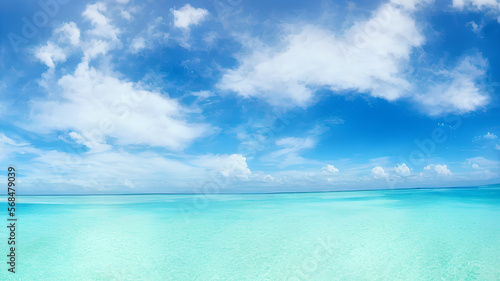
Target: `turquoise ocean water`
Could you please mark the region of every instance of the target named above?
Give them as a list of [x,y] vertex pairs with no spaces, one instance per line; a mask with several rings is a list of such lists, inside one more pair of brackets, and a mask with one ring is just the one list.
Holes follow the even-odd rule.
[[[7,273],[7,233],[5,225],[1,229],[2,270],[0,280],[500,280],[500,187],[479,188],[363,191],[346,192],[244,195],[213,195],[207,198],[202,195],[45,196],[18,196],[17,215],[17,274]],[[2,225],[6,223],[7,205],[3,196],[1,205]]]

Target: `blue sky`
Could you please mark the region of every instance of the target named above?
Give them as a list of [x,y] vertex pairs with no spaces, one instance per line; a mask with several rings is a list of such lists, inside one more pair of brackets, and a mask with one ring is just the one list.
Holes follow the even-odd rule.
[[500,2],[473,0],[434,1],[423,0],[363,1],[143,1],[123,0],[93,1],[2,1],[0,33],[0,161],[3,166],[14,165],[19,171],[22,192],[34,194],[59,193],[213,192],[272,192],[481,185],[500,182],[499,69]]

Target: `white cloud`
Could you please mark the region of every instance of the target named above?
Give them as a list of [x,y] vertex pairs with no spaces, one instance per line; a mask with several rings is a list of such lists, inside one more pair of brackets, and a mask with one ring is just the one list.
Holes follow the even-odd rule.
[[80,31],[74,22],[65,23],[59,28],[54,30],[53,37],[57,37],[57,42],[52,41],[48,41],[46,45],[35,48],[34,53],[35,57],[51,69],[55,68],[57,63],[66,61],[67,57],[80,42]]
[[434,0],[391,0],[390,2],[397,5],[401,6],[408,10],[414,10],[418,7],[432,2]]
[[94,139],[93,141],[89,141],[91,140],[85,138],[79,134],[75,132],[71,132],[68,134],[77,144],[82,144],[89,148],[91,152],[100,152],[109,150],[113,147],[105,143],[106,141],[103,135],[97,136],[98,139]]
[[488,13],[496,17],[498,22],[500,23],[500,1],[496,0],[453,0],[453,7],[459,10],[463,11],[467,10],[476,12],[480,11]]
[[282,167],[293,165],[303,164],[309,161],[300,156],[300,153],[302,150],[314,148],[316,144],[316,140],[310,137],[301,138],[295,137],[288,137],[279,139],[275,143],[276,145],[283,148],[274,151],[261,157],[261,161],[266,162],[272,162],[277,163],[277,166]]
[[34,153],[37,150],[32,147],[31,147],[29,143],[22,141],[17,141],[4,135],[3,133],[0,133],[0,161],[5,159],[9,159],[15,155],[16,154]]
[[470,30],[473,31],[479,38],[483,38],[484,34],[483,36],[482,30],[484,26],[484,24],[477,24],[476,22],[472,21],[470,22],[468,22],[467,25],[468,26],[472,29]]
[[472,184],[475,181],[484,181],[489,179],[498,178],[498,173],[491,171],[498,171],[500,165],[500,161],[496,160],[487,159],[483,157],[476,157],[472,158],[466,159],[461,168],[455,166],[453,173],[447,165],[436,165],[432,164],[425,167],[423,172],[416,178],[419,181],[435,186],[436,183],[443,182],[460,182],[461,185],[465,185],[466,181]]
[[450,176],[452,174],[450,170],[448,169],[446,164],[444,165],[435,165],[434,169],[437,173],[438,175],[445,176]]
[[481,80],[485,75],[487,64],[486,60],[479,55],[473,56],[465,56],[453,70],[443,70],[439,72],[439,76],[443,77],[443,81],[438,83],[430,88],[428,92],[424,94],[417,94],[415,98],[419,102],[424,106],[424,110],[433,115],[437,115],[445,113],[457,113],[461,114],[475,110],[486,105],[490,99],[488,94],[481,84]]
[[339,170],[332,165],[328,165],[322,168],[322,172],[325,174],[334,174],[339,172]]
[[106,5],[102,2],[98,2],[98,3],[90,5],[87,5],[87,7],[85,11],[84,11],[82,15],[89,20],[90,20],[95,27],[101,27],[108,26],[109,24],[109,19],[101,13],[106,11],[107,9]]
[[59,34],[59,38],[58,42],[61,43],[68,43],[75,46],[79,44],[80,42],[80,31],[76,24],[73,22],[68,22],[70,23],[65,23],[63,26],[58,29],[54,30],[56,34]]
[[372,169],[372,177],[376,179],[384,179],[388,178],[388,174],[386,173],[382,167],[378,166]]
[[398,164],[395,168],[396,173],[402,176],[409,176],[411,173],[410,169],[409,169],[405,163],[401,163],[403,164]]
[[146,43],[144,38],[139,36],[135,38],[134,38],[131,43],[129,48],[130,48],[131,53],[135,53],[134,54],[140,51],[146,47]]
[[191,92],[190,94],[197,97],[197,98],[201,100],[205,100],[209,98],[214,96],[214,94],[213,92],[204,90],[204,91],[195,92]]
[[128,180],[124,180],[123,183],[124,185],[132,189],[136,187],[134,183],[132,181]]
[[473,157],[475,158],[470,158],[466,159],[467,163],[472,165],[477,164],[482,167],[490,169],[496,169],[500,167],[500,161],[487,159],[483,157]]
[[496,144],[495,147],[496,150],[500,150],[500,145],[498,144]]
[[[213,132],[213,128],[202,121],[189,121],[190,117],[200,118],[196,110],[182,106],[177,100],[171,98],[165,93],[147,90],[149,85],[127,81],[122,74],[113,72],[113,67],[105,62],[94,69],[92,60],[99,54],[106,55],[108,51],[121,45],[118,36],[120,32],[105,15],[106,7],[102,2],[86,7],[83,17],[91,22],[91,28],[81,33],[75,23],[67,23],[54,31],[53,40],[48,42],[49,49],[42,47],[37,48],[39,58],[51,68],[55,67],[56,62],[65,60],[66,56],[78,49],[83,51],[82,60],[73,73],[66,71],[64,77],[56,77],[52,71],[49,79],[43,76],[44,84],[49,91],[47,96],[33,101],[30,105],[30,121],[24,128],[41,134],[54,133],[61,133],[60,139],[72,144],[76,143],[86,146],[89,150],[77,146],[78,152],[68,153],[57,151],[41,151],[28,146],[15,150],[19,153],[28,151],[40,155],[33,160],[32,173],[25,180],[36,186],[52,186],[66,190],[76,186],[93,190],[103,188],[107,190],[120,189],[125,185],[131,188],[145,188],[145,181],[133,174],[136,170],[149,177],[147,185],[151,187],[160,184],[192,190],[194,185],[206,178],[206,170],[196,167],[152,153],[130,153],[125,150],[131,147],[162,147],[172,150],[179,150],[188,146],[195,140]],[[143,48],[146,40],[165,36],[156,29],[162,18],[158,17],[144,31],[137,35],[131,46],[135,52]],[[234,156],[228,156],[228,164],[222,167],[220,173],[224,175],[237,175],[238,179],[247,172]],[[0,145],[0,150],[6,155],[14,153],[13,144]],[[123,182],[118,182],[115,178],[122,178]],[[50,173],[51,168],[59,169]]]
[[120,13],[120,14],[123,18],[127,20],[131,20],[132,18],[131,14],[127,11],[123,10]]
[[172,10],[174,17],[174,26],[180,28],[188,30],[190,26],[197,25],[206,18],[209,14],[207,10],[200,8],[195,8],[190,5],[191,4],[187,4],[178,10]]
[[237,69],[227,71],[218,85],[223,90],[236,91],[240,96],[262,98],[274,105],[305,106],[311,103],[316,89],[323,87],[336,91],[353,90],[389,100],[394,100],[404,95],[410,86],[405,77],[405,66],[413,49],[424,44],[424,37],[416,26],[416,22],[408,11],[391,4],[383,5],[367,20],[357,22],[342,34],[338,34],[317,25],[307,25],[299,28],[298,32],[292,32],[284,36],[285,40],[276,46],[250,48],[250,54],[239,57],[240,64]]
[[430,177],[432,178],[437,176],[440,177],[448,177],[452,175],[452,172],[449,170],[447,165],[446,164],[442,165],[436,165],[432,164],[425,167],[424,168],[424,173],[420,174],[423,176]]
[[56,151],[39,151],[38,156],[31,160],[32,165],[26,168],[27,177],[23,180],[26,189],[29,185],[39,189],[46,185],[50,185],[52,190],[62,190],[66,193],[80,190],[95,191],[123,191],[125,186],[142,190],[154,190],[158,192],[193,191],[195,184],[206,179],[206,173],[203,169],[191,166],[180,161],[166,158],[153,152],[131,153],[124,151],[106,151],[98,153],[75,153]]
[[23,142],[18,142],[6,136],[2,133],[0,133],[0,144],[7,144],[13,146],[24,146],[29,145],[29,143]]
[[85,54],[85,59],[91,59],[99,55],[108,53],[108,51],[121,45],[118,35],[121,33],[120,29],[111,24],[111,20],[106,17],[103,13],[107,11],[106,4],[99,2],[92,5],[88,5],[82,15],[93,24],[93,29],[87,31],[89,38],[82,47]]
[[201,157],[192,161],[194,165],[216,172],[225,177],[235,177],[241,179],[248,179],[249,175],[251,175],[251,172],[247,165],[245,157],[240,154],[233,154],[229,155],[209,155]]
[[493,140],[498,138],[497,137],[495,134],[488,132],[487,133],[487,134],[482,137],[485,139]]
[[460,9],[470,8],[481,9],[492,7],[498,8],[500,6],[500,2],[496,0],[453,0],[453,7]]
[[40,47],[35,50],[35,57],[37,58],[46,65],[50,68],[54,68],[55,67],[55,63],[59,62],[63,62],[66,61],[66,55],[63,49],[57,45],[51,42],[48,42],[47,45]]
[[[84,152],[71,146],[65,147],[61,146],[61,151],[52,150],[48,151],[34,148],[28,142],[11,139],[0,132],[0,161],[12,158],[17,154],[28,154],[31,159],[23,164],[24,176],[22,181],[25,192],[43,193],[48,191],[69,193],[76,192],[91,192],[100,191],[104,192],[119,191],[124,192],[124,187],[143,191],[166,192],[198,192],[197,188],[204,182],[214,182],[213,172],[230,180],[233,186],[246,181],[253,176],[246,163],[246,159],[239,154],[227,155],[212,155],[202,156],[193,161],[195,165],[189,164],[184,160],[178,160],[170,159],[151,150],[146,152],[132,153],[120,149],[115,151],[110,150],[97,152],[97,151]],[[84,141],[86,140],[77,134],[71,134],[73,139]],[[264,180],[272,182],[273,177],[269,175],[261,175]]]
[[203,124],[190,123],[185,120],[187,110],[176,101],[163,94],[144,90],[140,85],[118,79],[95,69],[82,62],[72,75],[67,75],[58,80],[60,93],[53,92],[48,96],[54,99],[42,100],[33,103],[31,114],[32,123],[29,129],[36,131],[43,132],[70,130],[76,132],[91,143],[102,144],[104,139],[109,137],[114,139],[116,144],[122,145],[131,144],[138,144],[169,148],[174,150],[181,149],[189,145],[193,140],[205,135],[211,130],[210,126]]
[[[412,77],[407,71],[410,66],[410,57],[416,48],[422,46],[425,42],[424,36],[418,27],[412,12],[419,6],[430,1],[392,1],[394,4],[385,4],[375,11],[370,19],[355,22],[351,27],[342,32],[333,32],[321,26],[308,24],[304,26],[290,25],[284,30],[281,42],[272,46],[261,43],[245,43],[247,52],[243,51],[238,55],[239,64],[238,68],[226,70],[217,86],[222,90],[235,92],[243,97],[263,99],[275,106],[286,107],[300,106],[307,107],[316,101],[315,94],[318,89],[328,89],[341,94],[363,93],[390,101],[405,97],[418,103],[427,114],[434,115],[449,113],[463,114],[483,107],[491,100],[483,84],[488,62],[480,54],[467,56],[457,62],[455,67],[433,71],[438,67],[434,65],[419,67],[428,71],[428,78]],[[439,81],[434,85],[428,86],[428,81]]]
[[290,151],[297,151],[303,149],[309,148],[313,148],[315,146],[316,142],[313,138],[309,138],[308,138],[286,137],[288,138],[283,138],[276,141],[276,145],[284,147]]
[[208,32],[203,36],[203,40],[206,44],[206,47],[209,48],[215,47],[216,46],[215,42],[216,43],[218,38],[218,34],[215,32]]
[[153,49],[157,43],[167,42],[169,35],[161,30],[161,26],[163,23],[163,17],[157,17],[152,19],[142,31],[135,35],[135,37],[130,41],[129,46],[129,51],[133,54],[137,53],[144,49]]
[[[26,142],[15,141],[0,134],[0,158],[13,153],[37,152],[41,156],[35,159],[33,172],[38,176],[27,180],[42,179],[50,183],[50,175],[44,175],[43,171],[54,164],[62,165],[67,173],[59,183],[95,188],[116,184],[120,189],[124,185],[130,188],[143,188],[142,175],[165,186],[190,186],[204,181],[208,170],[224,177],[233,177],[247,182],[260,180],[275,185],[315,186],[321,184],[376,182],[372,178],[411,182],[416,177],[403,162],[392,169],[393,163],[372,163],[354,166],[349,170],[342,164],[342,174],[335,166],[317,162],[313,167],[301,167],[297,171],[289,170],[271,175],[249,169],[245,158],[242,154],[200,156],[188,164],[153,153],[132,153],[123,151],[124,147],[116,148],[121,145],[159,146],[174,150],[181,149],[213,130],[210,126],[190,119],[191,110],[166,94],[148,90],[140,83],[126,81],[120,73],[114,73],[109,65],[96,69],[84,58],[75,71],[59,79],[52,87],[47,100],[35,100],[31,108],[31,131],[68,135],[72,141],[87,146],[91,151],[76,155],[54,151],[37,151]],[[403,1],[393,0],[394,6],[388,5],[392,11],[390,22],[395,22],[372,34],[359,31],[384,18],[380,8],[370,20],[357,23],[345,33],[338,34],[315,25],[309,25],[289,34],[283,42],[284,46],[273,46],[257,49],[249,57],[241,56],[242,66],[233,73],[240,71],[243,79],[258,91],[264,88],[278,91],[276,99],[263,95],[247,94],[280,104],[285,100],[294,105],[306,105],[312,101],[315,89],[323,86],[339,91],[352,89],[389,100],[412,94],[407,92],[411,84],[404,73],[413,48],[420,46],[424,40],[409,11],[417,8],[419,1]],[[84,16],[92,22],[93,29],[81,33],[75,23],[68,23],[55,31],[53,40],[48,42],[53,47],[37,58],[51,68],[65,60],[71,50],[81,47],[88,60],[120,45],[118,37],[120,32],[105,15],[106,7],[101,3],[88,6]],[[434,101],[442,104],[437,108],[424,98],[422,103],[436,112],[453,111],[467,112],[482,104],[463,91],[464,87],[460,79],[468,81],[483,76],[486,62],[480,58],[467,57],[455,69],[439,71],[446,89],[458,83],[459,94],[448,95],[435,91]],[[261,159],[286,165],[307,163],[300,155],[301,151],[316,147],[315,137],[297,138],[291,137],[277,140],[275,144],[280,147]],[[130,49],[134,53],[150,45],[150,38],[165,37],[155,26],[162,21],[159,17],[156,22],[131,40]],[[424,168],[432,180],[452,174],[446,165],[431,165]],[[305,98],[279,91],[283,85],[296,89],[304,86]],[[485,159],[474,158],[470,165],[477,171],[489,166]],[[214,95],[211,91],[191,93],[199,99],[206,99]],[[77,164],[63,165],[72,157],[81,158]],[[484,94],[475,80],[472,85],[478,89],[475,98]],[[356,77],[344,76],[343,67]],[[278,73],[267,72],[269,66],[275,67]],[[141,177],[134,175],[134,171],[141,172]],[[325,51],[320,55],[310,51]],[[340,77],[333,77],[329,75],[338,73]],[[323,69],[330,72],[323,75]],[[254,75],[247,79],[246,74]],[[310,131],[322,131],[317,128]],[[333,66],[328,64],[340,62]]]

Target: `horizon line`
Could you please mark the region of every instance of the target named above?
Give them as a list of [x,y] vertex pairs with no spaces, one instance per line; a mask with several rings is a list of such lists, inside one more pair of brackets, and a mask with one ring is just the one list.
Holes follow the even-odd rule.
[[[202,195],[206,194],[213,195],[247,195],[284,194],[307,193],[321,193],[344,192],[374,191],[401,190],[415,190],[438,189],[467,189],[472,188],[491,187],[495,186],[500,185],[500,182],[498,183],[484,185],[462,186],[429,187],[420,187],[398,188],[363,189],[337,190],[303,191],[286,191],[264,192],[230,192],[208,193],[187,193],[183,192],[179,193],[161,192],[155,192],[147,193],[149,192],[133,193],[90,193],[86,194],[84,193],[80,194],[76,193],[70,194],[16,194],[16,198],[18,196],[109,196],[118,195],[122,196],[141,195]],[[0,196],[4,196],[8,197],[8,195],[0,195]]]

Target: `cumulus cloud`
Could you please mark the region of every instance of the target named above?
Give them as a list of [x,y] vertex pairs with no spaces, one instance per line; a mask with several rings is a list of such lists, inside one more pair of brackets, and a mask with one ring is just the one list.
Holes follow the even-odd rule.
[[328,165],[322,168],[322,172],[325,174],[334,174],[339,172],[339,170],[332,165]]
[[386,179],[388,178],[388,174],[386,173],[382,167],[378,166],[372,169],[372,177],[376,179]]
[[175,100],[164,94],[144,90],[140,85],[130,82],[124,81],[95,69],[82,62],[73,74],[66,75],[58,80],[60,94],[52,93],[53,99],[41,100],[33,104],[31,115],[31,130],[42,132],[69,130],[76,132],[91,143],[102,144],[104,139],[109,138],[115,139],[115,143],[123,145],[132,144],[138,144],[169,148],[175,150],[184,148],[197,138],[207,134],[211,129],[209,125],[204,124],[190,123],[185,120],[187,111]]
[[[121,150],[113,151],[114,150],[84,152],[67,147],[60,151],[36,149],[28,142],[7,137],[0,132],[0,161],[13,157],[17,154],[27,154],[30,159],[23,167],[25,177],[23,177],[23,186],[25,191],[38,193],[48,191],[43,187],[49,185],[51,191],[62,191],[66,193],[81,192],[122,192],[129,188],[143,191],[166,192],[196,192],[202,182],[214,180],[208,172],[215,172],[221,176],[229,178],[233,184],[247,181],[252,175],[246,164],[246,158],[238,154],[228,155],[212,155],[200,156],[192,163],[188,163],[184,160],[170,159],[151,150],[144,152],[129,152]],[[70,133],[71,137],[83,141],[87,141],[77,134]],[[262,175],[263,180],[273,182],[273,177],[268,175]]]
[[251,175],[251,172],[247,165],[245,157],[240,154],[232,154],[230,155],[209,155],[201,157],[192,161],[194,165],[205,168],[209,170],[218,172],[221,175],[225,177],[235,177],[241,179],[248,179],[249,175]]
[[452,174],[450,170],[447,167],[447,165],[436,165],[434,168],[438,175],[446,176],[450,176]]
[[55,67],[55,63],[59,62],[63,62],[66,61],[66,55],[63,49],[57,45],[51,42],[48,42],[47,45],[37,48],[35,52],[35,57],[45,64],[46,66],[50,68],[54,68]]
[[[72,21],[55,30],[51,41],[37,49],[35,57],[51,69],[66,60],[75,49],[81,49],[85,55],[76,70],[64,70],[65,75],[55,79],[46,100],[35,99],[31,106],[29,130],[42,133],[60,134],[65,141],[80,144],[89,149],[79,155],[55,151],[39,151],[23,141],[15,141],[0,133],[0,157],[7,157],[13,153],[35,153],[39,155],[33,162],[33,182],[39,179],[51,184],[50,176],[64,173],[65,177],[51,183],[75,185],[93,189],[109,186],[144,188],[143,175],[148,175],[150,185],[181,186],[188,188],[206,179],[207,170],[223,177],[240,179],[245,182],[260,181],[277,186],[314,186],[346,183],[355,184],[375,182],[380,186],[387,181],[374,181],[373,178],[409,182],[418,177],[403,163],[382,162],[357,164],[348,169],[343,162],[341,174],[335,166],[302,158],[301,153],[316,146],[316,137],[288,137],[275,140],[276,148],[260,159],[278,167],[305,163],[314,165],[270,174],[249,170],[246,157],[240,154],[189,156],[182,160],[174,160],[154,152],[142,153],[122,151],[132,147],[141,148],[159,147],[179,151],[214,130],[210,125],[192,119],[202,116],[191,116],[192,110],[160,91],[152,91],[142,84],[125,79],[120,73],[114,73],[111,65],[91,60],[102,54],[111,59],[110,50],[120,46],[120,29],[114,26],[104,2],[88,6],[82,16],[92,24],[90,30],[80,30]],[[406,71],[413,50],[426,42],[411,13],[426,1],[408,1],[392,0],[390,4],[383,5],[366,20],[356,22],[344,32],[335,32],[319,25],[306,25],[287,33],[278,45],[259,47],[238,57],[240,64],[236,69],[226,71],[218,87],[234,91],[243,96],[261,98],[275,105],[307,106],[312,103],[317,89],[326,88],[340,93],[357,92],[389,100],[405,97],[417,100],[432,115],[448,112],[468,112],[485,105],[489,98],[480,81],[484,76],[487,63],[480,55],[465,57],[454,67],[437,70],[438,83],[428,91],[417,92]],[[179,33],[188,34],[189,28],[202,22],[209,13],[203,9],[195,9],[189,4],[178,10],[173,10],[175,27],[180,28]],[[128,52],[136,53],[150,46],[150,38],[165,38],[166,34],[155,28],[163,19],[158,18],[148,28],[127,38]],[[424,170],[431,182],[451,180],[451,172],[446,165],[428,165]],[[478,171],[495,166],[484,159],[475,158],[470,160],[470,167]],[[192,93],[199,101],[215,96],[211,90]],[[52,166],[62,167],[63,172],[45,173]],[[495,139],[496,135],[488,132],[485,139]],[[68,158],[77,157],[77,162],[68,164]],[[131,19],[131,15],[122,12],[121,16]],[[310,131],[323,131],[321,127]]]
[[[70,143],[71,148],[78,147],[73,153],[57,151],[42,151],[28,146],[16,146],[12,139],[0,137],[0,150],[6,155],[28,151],[39,156],[29,160],[34,164],[31,169],[30,177],[26,179],[26,185],[43,186],[49,185],[67,190],[71,187],[105,191],[115,188],[121,189],[124,185],[130,188],[145,188],[145,182],[133,172],[140,172],[149,178],[147,185],[156,186],[160,183],[166,184],[170,187],[183,187],[191,191],[194,183],[206,178],[206,170],[153,153],[131,153],[126,151],[130,146],[139,147],[159,147],[171,150],[179,150],[188,146],[195,140],[213,132],[213,127],[200,121],[190,121],[191,117],[197,118],[201,117],[193,110],[182,105],[178,101],[157,90],[153,91],[145,89],[150,86],[124,79],[122,74],[114,72],[110,64],[94,64],[92,60],[99,55],[109,55],[108,51],[121,45],[119,38],[120,30],[113,25],[111,19],[106,16],[107,7],[100,2],[93,5],[88,5],[82,16],[91,23],[90,29],[82,31],[72,22],[65,24],[54,31],[52,38],[47,44],[36,49],[35,56],[50,68],[54,68],[57,62],[66,60],[67,56],[80,49],[83,53],[80,62],[74,71],[66,71],[64,76],[56,78],[54,71],[50,79],[42,81],[49,92],[46,97],[35,99],[30,105],[29,124],[22,126],[28,130],[43,134],[60,134],[59,138]],[[156,18],[145,31],[137,35],[130,46],[135,53],[144,47],[146,38],[162,35],[155,29],[162,18]],[[232,176],[236,174],[240,176],[248,173],[234,156],[228,156],[227,165],[221,165],[220,174]],[[86,150],[74,145],[75,143],[86,147]],[[116,178],[124,179],[117,183]]]
[[[307,107],[316,101],[315,96],[319,89],[329,89],[340,94],[366,94],[391,101],[405,97],[418,103],[427,114],[434,115],[449,113],[463,114],[485,106],[491,100],[483,85],[488,62],[480,54],[463,57],[454,67],[446,67],[434,72],[436,65],[420,66],[429,72],[425,78],[410,75],[407,71],[412,62],[410,58],[414,50],[425,43],[425,37],[417,25],[413,12],[416,8],[430,1],[393,1],[378,8],[370,18],[356,22],[343,32],[334,32],[322,26],[309,24],[302,26],[285,29],[282,41],[275,45],[257,44],[248,44],[247,48],[236,57],[239,61],[238,67],[226,71],[217,85],[221,90],[232,91],[243,97],[262,99],[277,107]],[[429,88],[427,80],[439,81]]]
[[92,22],[93,28],[87,31],[89,38],[82,47],[84,51],[86,59],[91,59],[101,54],[105,54],[110,50],[117,47],[121,44],[117,36],[121,33],[120,29],[114,26],[109,18],[103,14],[107,11],[107,7],[103,2],[99,2],[92,5],[87,5],[86,9],[83,13],[84,18]]
[[411,173],[410,169],[409,169],[405,163],[401,163],[403,164],[398,164],[395,168],[395,170],[398,175],[405,176],[409,176]]
[[401,97],[410,86],[405,77],[404,70],[413,49],[424,43],[424,38],[409,12],[392,4],[384,4],[367,20],[357,22],[342,34],[337,34],[318,25],[307,25],[287,35],[279,45],[259,48],[240,58],[240,64],[238,68],[226,71],[219,84],[220,89],[233,91],[242,96],[262,98],[275,105],[306,106],[311,102],[315,90],[322,87],[335,91],[352,90],[391,100]]
[[67,57],[76,50],[82,50],[84,54],[84,59],[88,61],[100,55],[105,54],[110,50],[115,48],[121,45],[118,35],[121,31],[112,24],[110,19],[103,14],[107,11],[106,5],[101,2],[91,5],[87,5],[86,10],[81,14],[85,19],[91,22],[92,28],[85,32],[86,38],[82,39],[82,35],[80,30],[74,22],[65,23],[60,27],[54,30],[53,34],[54,40],[48,41],[46,45],[35,48],[35,57],[51,69],[55,67],[57,63],[66,61]]
[[102,13],[106,12],[107,8],[105,4],[101,2],[95,3],[97,4],[87,5],[86,10],[82,14],[86,19],[90,20],[94,27],[91,33],[105,37],[112,37],[116,36],[115,28],[110,24],[110,20]]
[[177,10],[172,10],[172,14],[174,15],[174,26],[183,29],[189,30],[191,26],[196,25],[202,22],[209,14],[207,10],[200,8],[195,8],[190,5],[191,4],[187,4],[181,8]]
[[80,30],[74,22],[70,22],[68,23],[64,23],[61,27],[54,30],[53,35],[54,40],[49,40],[46,45],[40,46],[35,48],[34,53],[35,57],[51,69],[55,68],[56,64],[59,62],[65,62],[67,58],[75,48],[79,45],[80,41]]
[[428,166],[424,167],[424,171],[428,172],[429,173],[434,172],[439,176],[451,176],[452,174],[452,173],[448,168],[446,164],[442,165],[426,165]]
[[495,134],[488,132],[487,133],[487,134],[482,137],[485,139],[493,140],[498,138],[497,137]]
[[79,44],[80,42],[80,31],[76,24],[74,22],[71,22],[63,24],[63,26],[55,30],[55,33],[59,35],[58,43],[68,43],[75,46]]

